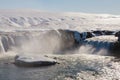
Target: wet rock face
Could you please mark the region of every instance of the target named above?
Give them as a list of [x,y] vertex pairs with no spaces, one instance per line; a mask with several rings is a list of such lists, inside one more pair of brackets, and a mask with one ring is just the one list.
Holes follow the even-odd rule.
[[116,38],[117,37],[120,36],[120,31],[119,31],[115,33]]
[[96,34],[94,35],[97,36],[103,35],[103,32],[101,31],[93,31],[92,33]]
[[[54,53],[57,53],[72,49],[74,47],[77,45],[79,45],[78,41],[79,42],[80,41],[76,39],[78,38],[75,38],[74,33],[74,31],[66,30],[58,29],[60,30],[50,30],[47,32],[46,33],[45,35],[44,35],[46,39],[50,40],[51,38],[55,39],[55,42],[51,43],[54,44],[56,42],[57,42],[56,49],[57,47],[57,51]],[[79,37],[79,32],[78,35]],[[44,37],[43,36],[43,38],[44,38]]]
[[113,31],[104,30],[102,31],[104,35],[114,35],[115,32]]
[[[61,43],[61,47],[64,48],[70,48],[74,46],[75,45],[75,41],[74,32],[69,30],[59,30],[59,31],[61,34],[61,41],[60,41]],[[67,44],[67,45],[66,46],[66,44]]]
[[92,31],[92,32],[95,36],[108,35],[114,35],[115,32],[114,31],[104,30],[98,30],[96,31]]
[[58,30],[54,31],[56,30],[51,30],[47,32],[44,36],[47,37],[45,36],[49,36],[49,38],[56,37],[57,37],[59,44],[59,51],[73,50],[79,47],[85,39],[89,38],[94,37],[93,33],[91,32],[81,32],[81,33],[77,31],[68,30],[64,30],[60,29]]
[[90,38],[94,37],[93,33],[89,32],[87,32],[87,34],[86,38]]
[[118,37],[118,42],[120,42],[120,31],[119,31],[115,33],[115,36]]

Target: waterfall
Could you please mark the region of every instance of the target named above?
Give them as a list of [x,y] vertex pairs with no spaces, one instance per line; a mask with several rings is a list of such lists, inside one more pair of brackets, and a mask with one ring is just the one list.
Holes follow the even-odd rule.
[[1,53],[5,53],[5,51],[2,41],[0,39],[0,51]]
[[[67,51],[74,51],[78,50],[80,51],[76,53],[80,53],[82,51],[86,51],[86,53],[95,54],[99,54],[96,52],[101,52],[99,51],[104,50],[108,51],[115,45],[113,45],[117,40],[116,38],[112,36],[107,36],[109,37],[103,36],[101,38],[100,34],[99,36],[94,36],[93,33],[89,32],[83,32],[81,33],[77,31],[66,30],[58,29],[59,30],[54,30],[36,31],[19,31],[8,33],[1,33],[0,38],[0,53],[5,53],[9,51],[14,51],[18,53],[30,53],[47,54],[66,54]],[[84,50],[83,48],[84,46]],[[114,38],[111,38],[112,37]],[[114,39],[116,40],[113,40]]]
[[[87,51],[83,53],[87,53],[92,54],[107,55],[110,55],[110,52],[113,47],[114,49],[114,45],[113,45],[117,40],[117,38],[116,38],[112,36],[97,36],[99,37],[95,37],[87,39],[83,41],[83,45],[85,46],[84,50]],[[110,37],[113,37],[113,38],[110,39]],[[80,49],[81,51],[81,46]],[[82,49],[83,51],[83,46]],[[109,40],[108,41],[108,39],[109,39]]]

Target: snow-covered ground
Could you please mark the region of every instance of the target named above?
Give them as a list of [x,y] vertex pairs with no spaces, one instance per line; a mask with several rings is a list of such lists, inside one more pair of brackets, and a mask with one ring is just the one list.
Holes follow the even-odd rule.
[[87,31],[99,29],[108,30],[120,30],[120,16],[118,15],[102,14],[96,14],[80,13],[69,12],[60,13],[46,12],[35,10],[0,10],[0,26],[1,30],[13,30],[18,29],[16,30],[25,29],[55,29],[59,29],[57,28],[64,29],[68,29],[80,31]]
[[[120,69],[119,71],[120,64],[119,60],[115,59],[114,57],[108,56],[93,55],[89,54],[94,49],[91,47],[82,46],[74,50],[71,50],[65,53],[59,52],[59,56],[58,54],[45,54],[48,53],[52,53],[54,49],[58,49],[61,44],[59,41],[60,32],[56,29],[63,29],[74,30],[80,32],[84,32],[94,30],[104,30],[119,31],[120,29],[120,15],[100,14],[77,13],[72,12],[56,13],[50,12],[46,12],[35,10],[0,10],[0,49],[1,53],[0,58],[0,79],[5,80],[120,80]],[[13,56],[16,54],[26,54],[26,52],[36,56],[40,54],[48,56],[50,58],[54,58],[59,64],[55,65],[51,67],[43,68],[25,68],[17,67],[11,63],[15,62],[14,61]],[[106,47],[108,44],[117,40],[117,38],[113,36],[103,36],[99,37],[96,37],[88,39],[85,40],[90,44],[92,43],[97,46],[103,42],[102,46]],[[68,40],[70,41],[63,42],[67,44],[62,45],[62,47],[66,46],[67,47],[72,44],[73,39]],[[107,52],[103,49],[102,49],[97,53],[104,54]],[[46,32],[48,29],[48,32],[50,28],[54,32],[50,34],[48,33],[46,36]],[[9,57],[9,56],[9,55],[13,57]]]

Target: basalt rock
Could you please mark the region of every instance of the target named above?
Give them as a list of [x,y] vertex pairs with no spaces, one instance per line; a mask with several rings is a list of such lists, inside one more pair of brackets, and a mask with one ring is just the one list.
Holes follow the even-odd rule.
[[115,33],[115,36],[118,37],[118,42],[120,42],[120,31],[119,31]]
[[105,35],[114,35],[115,32],[114,31],[104,30],[101,32]]

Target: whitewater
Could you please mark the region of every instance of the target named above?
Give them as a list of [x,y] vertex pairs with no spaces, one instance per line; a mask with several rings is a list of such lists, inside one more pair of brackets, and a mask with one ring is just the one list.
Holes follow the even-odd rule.
[[[78,13],[70,12],[60,13],[44,12],[36,10],[0,10],[0,79],[3,80],[119,80],[120,78],[120,64],[118,56],[119,56],[119,51],[117,54],[113,52],[111,52],[112,47],[113,49],[113,44],[118,41],[118,37],[114,36],[116,32],[120,31],[120,15],[102,14]],[[30,68],[18,67],[13,64],[15,55],[20,55],[22,54],[36,56],[44,55],[48,57],[56,60],[59,64],[58,64],[51,66],[46,67]],[[97,31],[111,31],[109,35],[103,34],[105,35],[98,34],[94,32]],[[87,32],[92,33],[87,38],[86,33]]]

